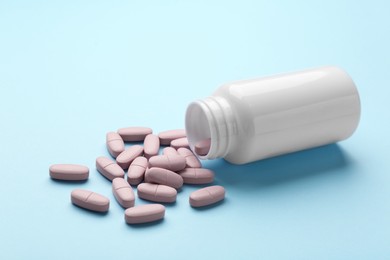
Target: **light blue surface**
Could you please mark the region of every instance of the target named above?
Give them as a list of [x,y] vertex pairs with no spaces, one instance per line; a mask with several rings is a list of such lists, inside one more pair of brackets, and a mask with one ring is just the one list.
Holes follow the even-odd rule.
[[[389,100],[390,38],[389,1],[192,1],[29,1],[4,1],[0,1],[0,104],[1,134],[0,259],[286,259],[390,259],[390,140]],[[227,200],[216,207],[203,210],[192,209],[188,204],[188,196],[197,187],[185,187],[180,193],[176,204],[167,208],[165,221],[152,225],[134,227],[124,224],[123,210],[114,200],[109,182],[96,172],[94,165],[96,156],[106,155],[105,132],[121,127],[135,125],[151,126],[156,132],[183,127],[185,108],[190,101],[207,96],[224,82],[313,67],[323,65],[338,65],[347,70],[358,86],[362,103],[362,115],[360,125],[353,137],[341,143],[242,166],[229,165],[222,160],[208,161],[203,165],[216,171],[216,183],[227,187]],[[76,188],[92,189],[112,199],[108,215],[97,215],[75,207],[70,202],[70,191]],[[53,163],[78,163],[90,166],[90,178],[86,183],[70,184],[51,181],[47,170]],[[136,204],[147,203],[137,199]]]

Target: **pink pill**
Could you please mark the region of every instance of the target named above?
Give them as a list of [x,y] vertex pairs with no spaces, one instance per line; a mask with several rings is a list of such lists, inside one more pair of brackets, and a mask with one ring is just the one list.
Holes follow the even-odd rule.
[[50,177],[53,179],[72,181],[77,181],[84,180],[88,179],[89,175],[89,168],[85,166],[81,165],[73,164],[56,164],[50,166],[49,171]]
[[187,168],[177,173],[183,178],[183,182],[186,184],[203,184],[212,183],[214,180],[214,174],[212,170],[201,168]]
[[178,151],[172,147],[165,147],[163,150],[162,154],[165,155],[179,155]]
[[120,205],[125,208],[129,208],[134,206],[135,198],[134,193],[131,187],[128,182],[122,178],[115,178],[112,182],[112,189],[114,196]]
[[160,139],[161,146],[162,145],[170,145],[171,141],[179,138],[186,137],[186,133],[184,129],[177,129],[173,130],[170,130],[162,132],[159,133],[158,136]]
[[165,208],[163,205],[159,204],[150,204],[146,205],[143,205],[130,208],[126,209],[125,212],[125,219],[126,223],[131,224],[138,224],[151,222],[159,220],[164,218],[165,212]]
[[177,150],[179,154],[185,158],[187,167],[192,168],[198,168],[202,167],[202,165],[198,158],[187,148],[180,148]]
[[178,189],[183,186],[183,178],[179,175],[172,171],[166,169],[154,167],[152,167],[147,170],[145,174],[145,177],[149,182],[154,183],[161,184],[165,185]]
[[189,202],[192,207],[201,207],[210,205],[218,202],[224,199],[225,195],[225,189],[221,186],[215,185],[217,186],[212,186],[200,189],[190,194]]
[[138,185],[137,189],[138,197],[147,200],[157,202],[168,203],[172,203],[176,201],[177,192],[174,188],[164,185],[148,183],[142,183]]
[[148,167],[145,172],[144,178],[144,182],[147,183],[152,183],[152,182],[146,174],[146,173],[149,169]]
[[146,136],[144,142],[144,156],[148,159],[153,156],[157,155],[159,150],[160,145],[160,141],[157,135],[150,134]]
[[144,175],[148,165],[148,160],[144,157],[136,157],[138,158],[134,159],[132,163],[130,164],[127,175],[127,181],[132,185],[137,185],[142,182],[143,178],[144,180]]
[[120,135],[114,132],[110,132],[106,134],[106,142],[107,148],[110,154],[115,158],[122,152],[123,152],[125,148],[124,143]]
[[144,148],[140,145],[134,145],[132,146],[121,153],[120,153],[116,159],[117,164],[125,170],[129,168],[129,166],[134,159],[141,155],[142,155]]
[[210,138],[199,141],[195,144],[195,148],[194,149],[197,154],[202,156],[207,155],[210,149],[211,141],[211,139]]
[[71,192],[71,202],[76,205],[82,208],[88,209],[88,210],[100,212],[104,212],[108,211],[109,207],[109,199],[104,196],[97,193],[95,193],[91,191],[80,189],[76,189]]
[[110,159],[106,157],[101,156],[96,159],[96,167],[98,171],[99,172],[105,177],[111,181],[116,178],[123,178],[124,176],[124,172],[122,168],[120,166]]
[[183,148],[181,147],[185,148],[189,148],[189,143],[187,138],[185,137],[177,139],[176,139],[172,141],[171,140],[170,146],[176,149]]
[[149,168],[156,167],[167,169],[171,171],[178,171],[183,170],[186,166],[186,162],[185,158],[179,155],[156,155],[158,156],[154,156],[149,159]]
[[147,127],[125,127],[127,128],[122,128],[118,129],[117,133],[120,135],[125,142],[141,141],[145,141],[144,140],[147,135],[152,133],[152,129]]

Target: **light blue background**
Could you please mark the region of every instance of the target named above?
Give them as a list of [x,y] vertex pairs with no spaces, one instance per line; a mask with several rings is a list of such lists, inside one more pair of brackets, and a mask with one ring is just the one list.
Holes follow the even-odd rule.
[[[390,259],[390,149],[389,132],[390,6],[388,1],[171,1],[4,1],[0,1],[0,156],[1,160],[0,199],[0,259],[287,259]],[[362,115],[359,128],[351,138],[342,143],[271,159],[244,166],[232,166],[222,160],[208,161],[203,165],[216,171],[216,183],[226,187],[227,197],[223,204],[204,210],[194,210],[188,204],[188,196],[197,187],[185,187],[180,193],[176,204],[167,208],[165,221],[156,224],[134,227],[124,224],[123,210],[114,200],[109,182],[96,172],[94,165],[96,156],[106,155],[105,132],[122,127],[136,125],[151,126],[156,132],[183,127],[185,108],[190,101],[207,96],[224,82],[314,67],[323,65],[338,65],[347,70],[358,86],[362,103]],[[75,207],[70,202],[70,191],[76,188],[92,189],[111,198],[111,206],[108,215],[97,215]],[[85,183],[72,184],[55,182],[49,178],[48,167],[55,163],[78,163],[90,166],[90,179]],[[137,199],[136,204],[147,203]]]

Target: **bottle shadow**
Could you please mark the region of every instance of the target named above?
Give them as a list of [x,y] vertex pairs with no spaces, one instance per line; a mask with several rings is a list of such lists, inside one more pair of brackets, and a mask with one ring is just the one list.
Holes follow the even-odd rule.
[[263,160],[243,165],[237,165],[231,164],[222,159],[204,162],[204,167],[214,171],[219,184],[229,186],[248,189],[282,184],[302,179],[316,176],[323,173],[337,172],[339,174],[340,170],[351,166],[351,163],[338,144],[332,144],[323,146]]

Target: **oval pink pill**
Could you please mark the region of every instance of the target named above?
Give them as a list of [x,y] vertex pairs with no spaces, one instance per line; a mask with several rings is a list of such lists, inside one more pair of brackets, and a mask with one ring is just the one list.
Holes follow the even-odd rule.
[[86,190],[80,189],[76,189],[71,192],[71,202],[76,205],[82,208],[88,209],[88,210],[100,212],[104,212],[108,211],[109,207],[109,199],[104,196],[94,192]]
[[96,167],[98,171],[99,172],[105,177],[111,181],[116,178],[123,178],[124,176],[124,172],[122,168],[120,166],[110,159],[106,157],[101,156],[96,159]]
[[164,218],[165,212],[165,208],[163,205],[159,204],[150,204],[146,205],[143,205],[130,208],[126,209],[125,212],[125,219],[126,223],[131,224],[138,224],[151,222],[159,220]]
[[186,133],[184,129],[176,129],[174,130],[170,130],[162,132],[159,133],[158,136],[160,140],[161,145],[170,145],[171,141],[179,138],[186,137]]
[[183,148],[183,147],[177,150],[179,154],[185,158],[187,167],[194,168],[198,168],[202,167],[202,165],[198,158],[187,148]]
[[50,177],[53,179],[61,180],[74,181],[79,181],[88,179],[89,175],[89,168],[85,166],[76,164],[55,164],[50,166],[49,171]]
[[134,193],[131,187],[128,182],[122,178],[115,178],[112,183],[112,189],[114,196],[120,205],[125,208],[129,208],[134,206],[135,198]]
[[172,141],[171,140],[170,146],[176,149],[178,149],[182,147],[187,148],[189,148],[189,143],[187,138],[185,137],[177,139],[176,139]]
[[125,170],[128,169],[133,160],[141,155],[142,155],[144,148],[140,145],[134,145],[132,146],[121,153],[120,153],[116,159],[117,164],[123,169]]
[[119,134],[114,132],[110,132],[106,134],[106,142],[107,148],[110,154],[115,158],[122,152],[125,150],[124,142],[123,141]]
[[134,159],[132,163],[130,164],[127,175],[127,181],[132,185],[137,185],[142,182],[143,178],[144,180],[144,175],[148,165],[148,160],[144,157],[136,157],[138,158]]
[[148,179],[149,182],[166,185],[174,188],[179,189],[183,184],[183,178],[179,175],[172,171],[166,169],[154,167],[152,167],[147,170],[145,174],[145,178]]
[[158,154],[159,149],[160,145],[160,141],[157,135],[150,134],[146,136],[144,142],[144,156],[148,159],[153,156]]
[[194,149],[197,154],[202,156],[207,155],[210,149],[211,141],[211,139],[209,138],[200,141],[196,143]]
[[178,151],[172,147],[165,147],[162,152],[163,155],[179,155]]
[[147,127],[125,127],[127,128],[122,128],[118,129],[117,133],[120,135],[125,142],[142,141],[144,140],[147,135],[152,133],[152,129]]
[[175,202],[176,200],[177,193],[176,189],[173,188],[165,185],[148,183],[142,183],[138,185],[137,189],[138,197],[147,200],[156,202],[171,203]]
[[212,183],[214,180],[214,172],[208,169],[200,168],[187,168],[183,170],[179,172],[178,172],[183,179],[184,184],[203,184]]
[[217,186],[212,186],[200,189],[190,194],[189,202],[192,207],[201,207],[210,205],[218,202],[224,199],[225,195],[225,189],[221,186],[215,185]]
[[179,155],[156,155],[158,156],[154,156],[149,159],[149,167],[157,167],[167,169],[171,171],[178,171],[183,170],[186,166],[186,162],[185,158]]

